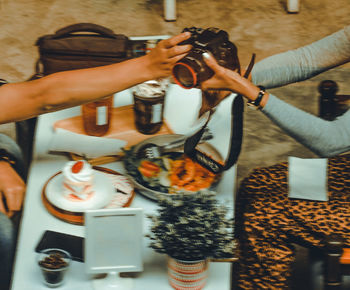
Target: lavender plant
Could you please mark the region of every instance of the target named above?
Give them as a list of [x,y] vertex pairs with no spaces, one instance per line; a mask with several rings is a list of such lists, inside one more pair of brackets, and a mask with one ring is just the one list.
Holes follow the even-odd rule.
[[158,203],[159,205],[158,214],[149,216],[152,221],[151,232],[148,236],[151,240],[150,247],[157,252],[166,254],[174,258],[182,260],[198,260],[216,257],[214,258],[232,257],[236,246],[234,238],[233,219],[228,217],[228,208],[217,201],[215,194],[209,191],[201,191],[195,194],[179,194],[169,197],[162,197]]

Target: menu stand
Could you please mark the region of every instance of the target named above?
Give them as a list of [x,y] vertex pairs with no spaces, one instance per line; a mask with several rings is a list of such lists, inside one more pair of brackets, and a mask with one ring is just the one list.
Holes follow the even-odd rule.
[[119,272],[139,272],[143,270],[142,258],[143,222],[142,224],[143,214],[143,209],[139,208],[123,208],[117,209],[89,210],[85,212],[85,230],[86,234],[84,252],[86,271],[91,274],[96,274],[107,273],[106,278],[100,279],[94,279],[92,283],[95,290],[127,290],[133,288],[133,278],[121,278]]

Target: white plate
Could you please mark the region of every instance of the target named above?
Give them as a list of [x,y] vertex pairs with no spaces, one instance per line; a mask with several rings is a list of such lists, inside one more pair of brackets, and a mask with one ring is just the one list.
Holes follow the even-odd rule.
[[111,181],[104,173],[94,170],[94,179],[93,188],[95,193],[92,197],[85,201],[73,201],[66,199],[63,195],[63,174],[61,173],[55,176],[51,179],[47,185],[46,190],[46,197],[50,203],[61,209],[68,211],[75,212],[79,212],[92,209],[99,209],[104,207],[111,202],[113,197],[114,189],[113,185]]

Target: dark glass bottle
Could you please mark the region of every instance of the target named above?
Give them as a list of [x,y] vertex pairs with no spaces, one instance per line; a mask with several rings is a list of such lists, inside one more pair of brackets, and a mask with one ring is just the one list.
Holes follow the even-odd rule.
[[143,134],[154,134],[158,132],[161,128],[163,124],[164,103],[165,95],[165,91],[162,95],[154,97],[146,97],[138,96],[135,92],[133,93],[134,99],[134,118],[135,126],[138,131]]
[[333,120],[336,116],[336,109],[337,99],[336,94],[338,90],[338,86],[337,83],[331,80],[325,80],[320,83],[318,89],[320,93],[319,102],[319,116],[324,119],[329,120]]

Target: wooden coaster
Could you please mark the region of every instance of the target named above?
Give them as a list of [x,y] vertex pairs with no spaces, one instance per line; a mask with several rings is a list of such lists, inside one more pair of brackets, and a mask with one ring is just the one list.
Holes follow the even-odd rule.
[[[54,216],[66,222],[73,224],[80,225],[84,225],[84,212],[74,212],[68,211],[57,206],[49,201],[46,195],[47,186],[52,179],[63,172],[59,171],[47,180],[42,190],[42,201],[47,210]],[[135,196],[135,190],[133,189],[131,193],[126,196],[122,193],[115,193],[113,198],[111,202],[104,208],[110,208],[129,207],[133,200]],[[102,172],[108,175],[117,175],[121,176],[123,175],[111,169],[100,167],[94,166],[93,168]],[[118,195],[121,195],[119,199],[118,200]]]

